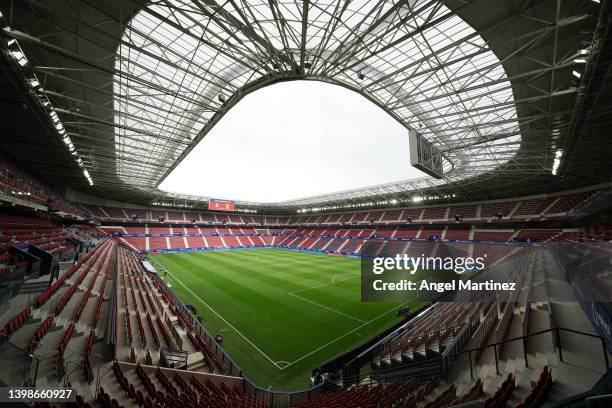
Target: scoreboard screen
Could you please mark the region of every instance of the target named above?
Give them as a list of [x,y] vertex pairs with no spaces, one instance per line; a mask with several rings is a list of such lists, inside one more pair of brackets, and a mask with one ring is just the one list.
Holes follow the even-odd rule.
[[409,133],[409,138],[410,160],[412,166],[432,176],[437,179],[443,178],[443,169],[442,156],[436,146],[414,130],[410,128]]
[[224,211],[235,211],[235,203],[230,201],[213,200],[209,200],[208,208],[209,210]]

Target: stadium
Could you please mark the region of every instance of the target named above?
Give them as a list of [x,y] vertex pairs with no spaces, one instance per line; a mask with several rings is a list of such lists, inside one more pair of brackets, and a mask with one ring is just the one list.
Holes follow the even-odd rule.
[[608,0],[228,0],[0,0],[0,365],[0,406],[281,408],[612,407],[612,138],[610,134],[612,46]]

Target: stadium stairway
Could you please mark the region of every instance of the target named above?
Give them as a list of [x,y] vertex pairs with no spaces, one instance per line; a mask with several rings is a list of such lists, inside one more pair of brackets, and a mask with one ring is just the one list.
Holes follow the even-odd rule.
[[[605,367],[602,355],[602,345],[599,339],[586,337],[567,332],[562,332],[559,339],[563,352],[564,364],[560,365],[558,371],[562,369],[569,372],[563,374],[567,379],[566,388],[575,389],[578,385],[581,390],[584,385],[593,384],[601,375],[601,370]],[[580,303],[568,299],[575,299],[572,287],[564,277],[561,270],[557,268],[547,271],[546,279],[551,313],[551,319],[554,326],[569,328],[586,333],[597,334]],[[556,397],[557,388],[553,387],[552,394]]]
[[[154,364],[158,364],[159,352],[153,339],[157,338],[162,346],[174,348],[174,344],[167,344],[167,340],[159,332],[156,316],[168,316],[173,327],[182,339],[182,349],[189,352],[188,361],[188,368],[204,367],[204,355],[194,347],[188,339],[187,332],[178,322],[178,318],[174,314],[165,300],[158,302],[151,302],[149,295],[155,299],[163,299],[163,295],[146,274],[142,275],[135,275],[132,259],[124,263],[120,261],[118,272],[120,278],[118,286],[118,315],[119,323],[117,327],[118,346],[116,351],[118,360],[139,362],[146,365],[147,353],[152,359]],[[152,328],[147,319],[147,315],[151,316]],[[144,340],[139,328],[143,328]],[[126,319],[128,315],[130,320],[129,327]],[[130,356],[133,349],[135,356]],[[123,256],[131,256],[124,252]],[[132,339],[130,348],[129,338]],[[131,333],[128,338],[128,329]],[[160,305],[162,309],[158,310]]]
[[39,293],[41,292],[49,286],[49,276],[44,276],[42,277],[29,280],[23,283],[17,295],[29,295]]

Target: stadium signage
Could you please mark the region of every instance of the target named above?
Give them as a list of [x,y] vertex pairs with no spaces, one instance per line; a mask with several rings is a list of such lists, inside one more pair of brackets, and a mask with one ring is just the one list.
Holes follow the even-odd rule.
[[211,199],[209,202],[208,208],[209,210],[220,211],[235,211],[235,203],[231,201],[219,200]]

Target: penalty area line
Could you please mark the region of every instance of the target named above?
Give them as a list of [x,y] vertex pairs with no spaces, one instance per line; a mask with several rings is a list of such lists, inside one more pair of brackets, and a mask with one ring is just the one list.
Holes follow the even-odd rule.
[[289,295],[310,303],[316,306],[320,307],[354,320],[358,321],[362,323],[367,323],[363,320],[359,319],[327,306],[320,304],[316,302],[300,296],[293,293],[289,293]]
[[187,286],[170,272],[166,272],[171,276],[196,298],[216,315],[249,344],[254,348],[271,363],[281,370],[283,369],[274,361],[267,355],[256,345],[231,324],[222,316],[214,309],[203,300],[197,295]]
[[[298,362],[321,350],[343,338],[355,332],[369,324],[377,320],[398,308],[394,307],[371,320],[366,322],[363,324],[357,327],[337,338],[329,342],[310,352],[288,364],[279,369],[283,370],[289,367]],[[408,303],[407,302],[399,306],[400,307]]]

